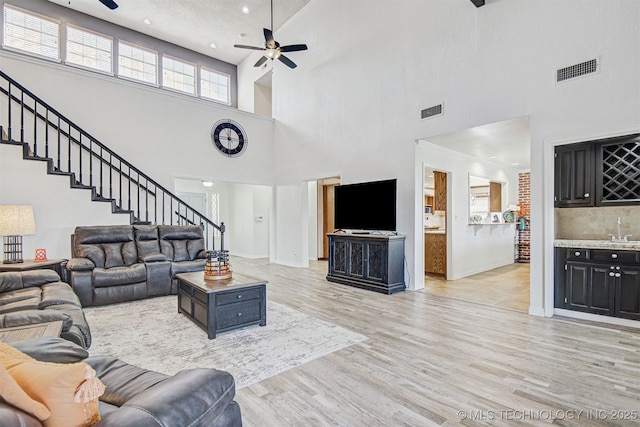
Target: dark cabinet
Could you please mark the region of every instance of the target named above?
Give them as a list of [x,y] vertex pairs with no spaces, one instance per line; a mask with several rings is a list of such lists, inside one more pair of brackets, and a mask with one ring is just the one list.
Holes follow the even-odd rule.
[[555,297],[555,307],[592,313],[640,320],[640,252],[634,251],[620,251],[600,249],[556,248]]
[[594,185],[593,148],[590,143],[582,143],[556,147],[555,156],[555,192],[554,199],[556,207],[566,207],[593,206],[594,194]]
[[555,150],[555,168],[554,197],[555,207],[590,207],[597,206],[630,205],[640,203],[640,138],[640,134],[635,134],[574,144],[557,146]]
[[404,281],[404,236],[368,235],[363,235],[343,233],[329,233],[329,260],[327,280],[334,282],[389,294],[404,290],[406,287]]

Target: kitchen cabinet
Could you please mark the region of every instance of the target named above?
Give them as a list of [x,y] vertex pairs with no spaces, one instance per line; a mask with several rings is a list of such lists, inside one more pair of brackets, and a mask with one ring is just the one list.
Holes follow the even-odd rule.
[[594,186],[593,147],[591,143],[582,143],[555,147],[555,192],[554,199],[556,207],[566,207],[593,206],[594,194]]
[[634,251],[599,249],[569,248],[556,248],[555,297],[555,307],[611,316],[640,320],[640,252]]
[[637,178],[640,174],[640,134],[635,134],[574,144],[557,146],[555,150],[555,168],[554,197],[555,207],[585,207],[640,204],[640,184]]
[[446,173],[444,172],[434,171],[434,194],[433,207],[434,211],[446,211],[447,203],[447,186]]
[[339,283],[388,294],[403,291],[406,287],[404,281],[404,245],[405,237],[396,235],[361,234],[341,233],[328,233],[329,246],[328,281]]
[[425,273],[432,273],[446,275],[446,234],[443,232],[425,232],[425,247],[424,251],[425,255]]

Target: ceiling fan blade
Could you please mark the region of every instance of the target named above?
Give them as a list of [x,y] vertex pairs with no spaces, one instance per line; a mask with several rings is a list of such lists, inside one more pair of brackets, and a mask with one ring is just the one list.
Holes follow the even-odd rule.
[[297,65],[292,61],[290,59],[283,55],[280,55],[278,58],[279,60],[289,67],[293,69],[297,67]]
[[280,49],[281,52],[290,52],[307,50],[308,48],[306,44],[297,44],[293,45],[281,46]]
[[237,44],[233,47],[239,48],[255,50],[264,50],[264,48],[260,47],[249,46],[245,45],[237,45]]
[[254,65],[254,67],[260,67],[267,59],[267,57],[266,56],[262,56]]
[[266,28],[264,28],[264,32],[265,42],[268,48],[274,48],[276,47],[276,43],[271,30]]
[[118,4],[116,4],[114,0],[99,0],[100,2],[109,8],[109,9],[114,10],[117,8],[118,8]]

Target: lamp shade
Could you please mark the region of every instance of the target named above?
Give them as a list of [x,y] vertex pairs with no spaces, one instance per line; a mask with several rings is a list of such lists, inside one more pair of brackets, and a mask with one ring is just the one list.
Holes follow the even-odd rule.
[[26,205],[0,205],[0,235],[5,236],[14,236],[31,235],[36,233],[35,221],[32,206]]

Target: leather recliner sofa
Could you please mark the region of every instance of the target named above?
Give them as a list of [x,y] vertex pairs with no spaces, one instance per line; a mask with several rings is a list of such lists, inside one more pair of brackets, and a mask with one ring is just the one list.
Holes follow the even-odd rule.
[[61,281],[59,276],[54,270],[32,270],[20,272],[6,272],[0,273],[0,328],[8,328],[57,321],[62,321],[62,331],[60,336],[84,348],[89,348],[91,341],[90,329],[81,306],[80,300],[69,285]]
[[[235,384],[233,376],[225,371],[206,368],[196,368],[184,369],[171,376],[137,367],[110,356],[89,356],[86,350],[59,338],[46,337],[11,344],[17,349],[39,361],[54,363],[66,363],[85,362],[94,369],[97,377],[106,386],[106,391],[99,399],[99,411],[102,419],[93,426],[98,427],[148,427],[171,426],[211,427],[242,427],[241,409],[235,399]],[[37,419],[0,398],[0,427],[39,427],[44,424]]]
[[72,240],[72,259],[67,262],[66,267],[69,272],[69,282],[78,296],[83,306],[103,305],[177,293],[177,281],[174,276],[179,273],[204,270],[208,252],[205,248],[203,232],[201,226],[157,225],[126,225],[122,226],[92,226],[76,227]]

